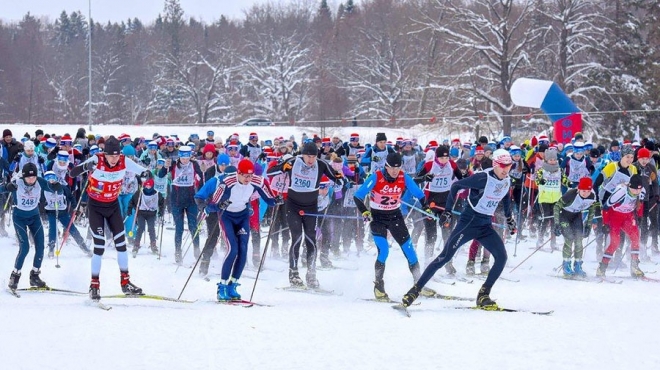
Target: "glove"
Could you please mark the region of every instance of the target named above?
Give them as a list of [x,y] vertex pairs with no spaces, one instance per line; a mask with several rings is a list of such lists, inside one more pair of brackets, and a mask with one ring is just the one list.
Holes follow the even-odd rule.
[[425,181],[429,182],[433,181],[434,177],[435,176],[431,173],[427,173],[424,178]]
[[333,172],[333,173],[336,178],[339,179],[343,179],[343,173],[336,171]]
[[510,234],[510,235],[514,235],[517,231],[516,227],[516,223],[515,219],[511,216],[510,215],[507,219],[507,227]]
[[13,161],[18,163],[19,162],[21,158],[21,154],[19,153],[14,157]]
[[151,172],[147,170],[143,171],[140,175],[141,178],[147,179],[151,178]]
[[149,165],[151,161],[151,159],[147,157],[142,161],[146,166],[150,166]]
[[14,182],[9,182],[5,187],[6,190],[10,192],[16,191],[18,187],[17,186]]
[[218,208],[221,210],[225,210],[232,202],[228,200],[226,200],[218,204]]
[[265,160],[267,158],[267,154],[265,152],[261,152],[263,153],[260,153],[257,159],[260,160]]
[[589,237],[591,232],[591,228],[589,227],[587,227],[583,229],[583,238],[587,238]]
[[610,229],[609,225],[605,224],[603,224],[601,228],[601,233],[605,235],[609,234],[610,230]]
[[292,167],[291,162],[288,161],[284,163],[282,167],[282,171],[288,171],[292,170]]
[[199,198],[195,198],[195,201],[198,208],[199,209],[203,210],[204,209],[208,206],[208,202],[206,200]]
[[10,181],[16,185],[16,182],[23,177],[21,172],[14,172],[11,177],[11,179]]
[[44,158],[42,157],[38,157],[38,163],[40,164],[44,164],[45,162]]
[[362,214],[362,215],[364,222],[371,222],[372,220],[372,216],[370,211],[364,211]]
[[542,178],[538,180],[538,184],[540,185],[544,185],[546,184],[546,180]]
[[280,195],[279,195],[275,197],[275,204],[279,206],[279,205],[283,205],[284,204],[284,200],[282,196]]
[[556,224],[554,228],[554,234],[557,236],[561,236],[562,232],[562,230],[561,225],[557,224]]
[[452,216],[451,212],[445,211],[441,214],[440,219],[440,223],[441,223],[443,227],[448,228],[450,225],[452,220]]

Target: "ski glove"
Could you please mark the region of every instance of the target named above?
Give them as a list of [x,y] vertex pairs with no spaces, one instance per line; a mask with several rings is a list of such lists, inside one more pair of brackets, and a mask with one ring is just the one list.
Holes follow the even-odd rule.
[[282,196],[280,195],[279,195],[275,197],[275,204],[279,206],[279,205],[283,205],[284,204],[284,200]]
[[371,222],[372,220],[372,216],[370,211],[364,211],[362,214],[363,219],[365,223],[367,222]]
[[218,207],[219,209],[224,211],[232,202],[228,200],[226,200],[218,204]]
[[282,171],[288,171],[292,170],[292,164],[289,162],[285,162],[282,166]]
[[445,211],[441,214],[440,219],[440,223],[441,223],[443,227],[448,228],[450,225],[452,220],[452,216],[451,212]]
[[44,158],[43,157],[39,157],[38,159],[38,163],[40,164],[44,164],[45,162]]
[[513,235],[517,232],[516,226],[516,222],[512,215],[507,218],[507,224],[508,230],[512,236]]
[[554,228],[554,234],[557,236],[561,236],[562,232],[562,229],[560,225],[558,224],[556,224]]
[[603,224],[601,228],[601,230],[602,234],[606,235],[609,234],[610,230],[610,229],[609,225],[605,224]]

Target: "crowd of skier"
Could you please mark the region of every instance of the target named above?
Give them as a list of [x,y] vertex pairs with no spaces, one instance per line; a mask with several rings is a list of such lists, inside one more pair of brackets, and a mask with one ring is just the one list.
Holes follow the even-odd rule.
[[[10,216],[20,248],[8,284],[11,291],[17,290],[24,262],[32,245],[35,253],[29,280],[31,287],[48,287],[40,276],[43,257],[58,258],[70,235],[77,246],[91,258],[90,299],[99,301],[101,260],[107,244],[116,249],[122,291],[128,295],[142,294],[142,289],[131,282],[129,274],[129,249],[134,257],[147,253],[160,254],[163,249],[174,251],[174,262],[181,265],[188,239],[199,265],[199,274],[207,276],[213,253],[224,254],[217,292],[218,301],[240,300],[239,280],[249,260],[258,270],[264,258],[287,259],[290,286],[299,289],[321,289],[316,270],[333,268],[333,261],[352,251],[359,254],[373,244],[378,251],[374,267],[374,298],[381,301],[391,301],[385,289],[384,272],[392,238],[401,248],[413,277],[413,285],[403,297],[403,306],[409,306],[420,295],[432,296],[438,293],[425,286],[442,266],[450,276],[458,273],[451,260],[461,245],[470,243],[465,275],[477,274],[475,265],[479,258],[480,274],[487,275],[475,301],[480,308],[498,307],[489,294],[507,262],[506,242],[517,245],[524,238],[537,238],[536,250],[562,250],[562,276],[569,279],[587,278],[583,265],[584,249],[594,241],[599,264],[595,277],[604,277],[608,267],[622,268],[627,261],[632,277],[645,277],[638,264],[658,252],[659,157],[655,141],[646,138],[635,142],[612,140],[608,148],[590,143],[578,132],[568,144],[558,143],[541,134],[517,145],[509,136],[495,142],[483,136],[473,143],[457,139],[419,143],[414,137],[389,140],[384,133],[378,133],[374,143],[363,143],[358,132],[346,137],[263,138],[251,132],[244,143],[237,133],[220,138],[209,130],[204,138],[195,133],[182,140],[175,135],[132,138],[129,134],[105,137],[89,134],[81,127],[73,137],[67,133],[44,134],[40,129],[17,140],[10,129],[3,130],[0,163],[3,179],[0,189],[0,236],[8,236],[5,226]],[[174,225],[174,243],[162,241],[162,231],[166,223]],[[556,237],[563,236],[563,246],[558,247]],[[416,248],[423,232],[424,246]],[[41,223],[49,225],[47,237]],[[303,280],[299,269],[307,269]],[[443,251],[434,257],[436,246]],[[207,235],[203,245],[199,235]]]

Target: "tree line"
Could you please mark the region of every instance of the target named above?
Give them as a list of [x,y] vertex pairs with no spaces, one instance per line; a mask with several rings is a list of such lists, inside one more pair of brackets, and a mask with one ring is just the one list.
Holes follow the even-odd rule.
[[488,136],[533,132],[549,127],[547,119],[527,109],[514,107],[508,94],[512,83],[521,76],[552,80],[560,85],[584,112],[586,125],[597,140],[631,135],[638,126],[643,136],[653,136],[657,130],[660,93],[660,30],[657,26],[660,4],[653,0],[364,0],[358,5],[349,0],[330,10],[326,0],[305,3],[256,5],[246,10],[243,19],[220,17],[210,24],[186,15],[178,0],[165,0],[162,14],[148,24],[137,18],[103,24],[92,21],[92,100],[88,102],[88,20],[81,12],[63,13],[53,22],[27,14],[19,21],[0,24],[0,121],[31,123],[86,123],[90,103],[95,123],[145,124],[182,123],[236,123],[253,116],[265,116],[276,122],[324,126],[350,123],[354,119],[380,126],[411,126],[421,123],[431,128],[479,132]]

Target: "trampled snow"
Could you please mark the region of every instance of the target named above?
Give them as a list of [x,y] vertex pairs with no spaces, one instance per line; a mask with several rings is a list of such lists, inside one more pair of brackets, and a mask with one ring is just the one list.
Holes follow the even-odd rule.
[[[537,252],[513,273],[508,272],[534,251],[535,239],[518,243],[514,258],[515,243],[508,241],[509,260],[503,276],[520,282],[499,280],[490,295],[503,307],[555,312],[552,316],[452,309],[473,303],[420,298],[421,305],[410,307],[412,318],[406,318],[386,304],[361,300],[372,297],[375,248],[356,256],[354,245],[346,258],[332,262],[347,269],[317,272],[322,288],[334,290],[342,295],[323,296],[277,290],[288,285],[287,262],[269,258],[260,276],[253,300],[273,307],[235,307],[214,303],[222,256],[213,256],[210,270],[211,282],[204,281],[195,270],[182,298],[196,303],[178,303],[141,299],[103,299],[113,309],[107,312],[85,304],[87,297],[24,291],[20,300],[4,292],[0,296],[0,362],[5,369],[231,369],[555,369],[654,369],[660,362],[656,341],[660,330],[656,309],[660,303],[659,284],[625,280],[620,284],[568,281],[550,276],[561,263],[561,252]],[[173,231],[165,229],[162,245],[164,256],[160,259],[142,249],[136,259],[128,257],[132,281],[150,294],[178,297],[195,261],[190,249],[180,270],[175,273]],[[41,276],[52,287],[86,292],[90,279],[90,261],[72,242],[65,245],[59,260],[61,268],[55,268],[56,261],[45,258]],[[395,242],[388,260],[385,276],[386,291],[398,301],[413,283],[403,256]],[[103,296],[121,293],[115,249],[109,248],[102,259],[101,288]],[[12,226],[9,237],[0,238],[0,280],[5,287],[18,249]],[[452,280],[444,278],[445,283],[430,281],[429,286],[446,295],[475,297],[482,282],[446,284]],[[249,299],[256,272],[247,268],[238,292]],[[585,270],[592,277],[597,267],[594,242],[586,249]],[[464,274],[468,245],[464,245],[453,261],[460,274]],[[19,287],[26,288],[34,251],[29,252]],[[206,132],[206,128],[166,128],[155,130],[169,133]],[[301,134],[303,129],[272,128],[277,135]],[[153,128],[131,128],[130,135],[151,135]],[[97,127],[94,132],[119,134],[126,129]],[[24,130],[34,133],[34,127],[11,127],[16,137]],[[641,263],[642,270],[653,272],[659,268],[655,264]],[[244,137],[252,130],[229,128]],[[627,268],[608,276],[629,276]],[[45,131],[63,133],[64,128],[60,126]],[[424,235],[416,247],[422,252]],[[346,134],[364,129],[347,128]],[[68,133],[75,133],[77,127],[67,127]],[[263,136],[272,131],[257,129]]]

